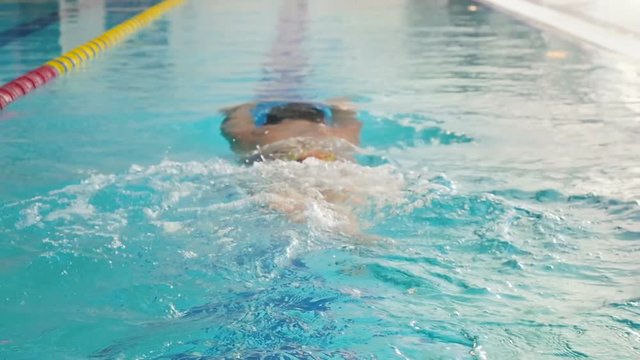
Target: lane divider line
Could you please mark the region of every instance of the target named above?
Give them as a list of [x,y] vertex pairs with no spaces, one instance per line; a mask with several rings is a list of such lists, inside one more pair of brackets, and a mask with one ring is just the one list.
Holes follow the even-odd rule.
[[181,4],[187,0],[165,0],[121,23],[95,38],[81,45],[29,72],[5,84],[0,87],[0,110],[5,109],[8,105],[36,89],[45,85],[52,80],[69,72],[94,58],[99,54],[114,46],[160,17],[169,10]]
[[56,3],[56,10],[32,20],[20,23],[12,27],[12,28],[0,31],[0,48],[1,48],[13,42],[27,37],[42,30],[59,21],[70,17],[70,13],[93,8],[99,4],[99,3],[95,1],[90,2],[86,2],[65,11],[61,9],[60,10]]
[[8,30],[0,31],[0,48],[12,42],[30,35],[39,31],[60,20],[59,12],[57,10],[50,13],[30,21],[21,23]]

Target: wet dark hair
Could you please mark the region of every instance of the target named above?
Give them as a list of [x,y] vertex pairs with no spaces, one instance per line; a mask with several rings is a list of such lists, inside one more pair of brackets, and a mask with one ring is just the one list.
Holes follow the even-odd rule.
[[318,123],[325,123],[325,115],[322,110],[312,104],[306,103],[297,103],[293,102],[273,107],[268,113],[266,117],[266,125],[271,125],[279,123],[286,119],[297,119],[306,120]]

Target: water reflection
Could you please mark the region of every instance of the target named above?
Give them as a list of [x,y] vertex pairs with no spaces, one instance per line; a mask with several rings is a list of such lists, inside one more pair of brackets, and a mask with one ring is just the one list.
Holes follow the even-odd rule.
[[[461,129],[486,145],[479,149],[432,149],[426,153],[432,166],[442,158],[453,156],[477,161],[468,172],[479,171],[478,167],[538,169],[540,176],[530,186],[546,184],[572,191],[597,191],[624,197],[640,193],[639,185],[627,181],[623,191],[619,191],[620,182],[614,178],[634,178],[633,171],[620,168],[612,172],[611,166],[619,162],[630,163],[628,143],[636,131],[627,125],[637,119],[637,106],[640,102],[637,67],[619,57],[574,43],[550,33],[536,30],[523,23],[468,1],[429,2],[409,1],[405,10],[406,28],[404,46],[408,66],[403,67],[403,78],[414,91],[394,99],[398,105],[411,103],[416,110],[447,121],[448,128]],[[585,182],[573,183],[577,170],[583,178],[609,178],[611,187],[594,182],[590,188]],[[460,167],[441,164],[449,173],[463,171]],[[416,155],[424,159],[425,153],[416,151]]]
[[306,32],[308,13],[308,3],[304,0],[285,0],[281,6],[277,24],[277,33],[263,69],[263,76],[256,90],[256,96],[260,99],[304,99],[304,88],[307,75],[309,71],[308,58],[305,49]]

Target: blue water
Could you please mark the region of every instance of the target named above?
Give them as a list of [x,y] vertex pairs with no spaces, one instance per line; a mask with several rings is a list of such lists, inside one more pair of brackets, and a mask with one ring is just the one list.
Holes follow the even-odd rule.
[[[470,12],[467,1],[224,1],[192,0],[97,59],[11,105],[0,117],[0,358],[13,359],[565,359],[634,359],[640,357],[640,257],[639,68],[631,61],[527,25],[484,7]],[[240,166],[219,132],[219,108],[273,93],[318,100],[350,96],[364,125],[359,163],[285,162]],[[153,2],[121,1],[38,2],[41,10],[20,11],[15,2],[0,3],[0,31],[58,9],[61,21],[5,45],[0,52],[0,79],[8,80],[87,39]],[[287,216],[273,204],[297,206],[297,217]],[[329,201],[327,193],[343,194],[342,202]],[[359,231],[343,231],[354,218]]]

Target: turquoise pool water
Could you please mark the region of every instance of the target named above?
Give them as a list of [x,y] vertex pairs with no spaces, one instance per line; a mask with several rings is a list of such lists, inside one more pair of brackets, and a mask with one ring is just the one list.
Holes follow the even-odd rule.
[[[86,66],[15,102],[0,118],[0,359],[545,359],[632,359],[640,357],[640,265],[639,68],[630,61],[531,27],[482,6],[472,12],[467,1],[222,1],[192,0]],[[218,108],[273,93],[316,100],[344,96],[353,98],[364,125],[359,163],[277,163],[240,166],[220,134]],[[11,2],[0,3],[0,32],[55,11],[60,20],[2,46],[0,53],[0,79],[7,80],[90,38],[154,1],[42,2],[27,12]],[[336,231],[345,220],[345,210],[319,196],[319,190],[350,194],[349,211],[358,219],[361,235],[346,235]],[[293,194],[302,208],[297,222],[270,207],[272,199]]]

